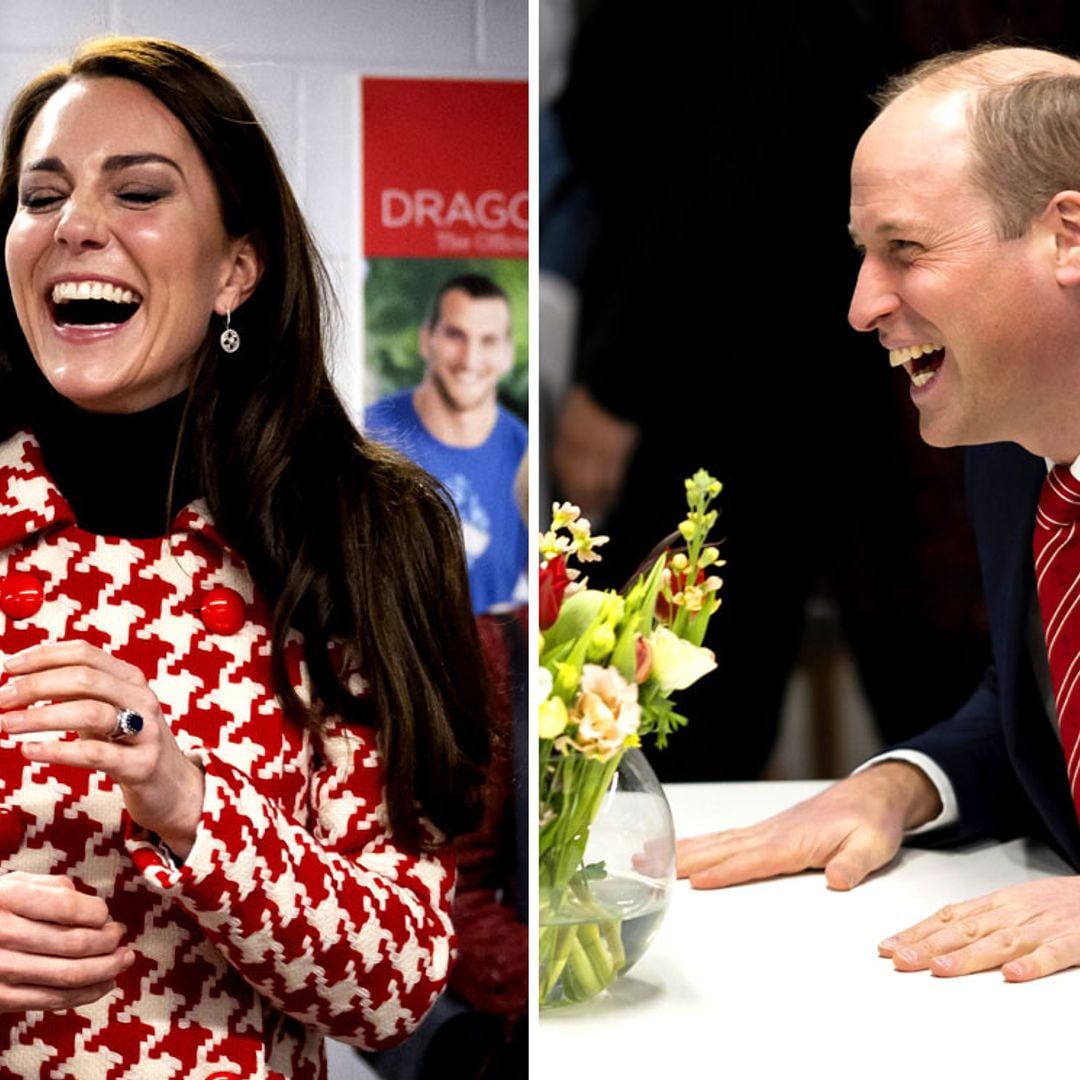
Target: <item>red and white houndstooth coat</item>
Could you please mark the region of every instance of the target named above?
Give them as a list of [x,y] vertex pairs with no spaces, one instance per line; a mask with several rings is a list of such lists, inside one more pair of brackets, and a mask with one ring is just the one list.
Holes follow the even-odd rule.
[[[446,980],[453,940],[449,914],[453,874],[448,854],[418,856],[397,849],[387,834],[380,759],[370,730],[333,724],[316,734],[284,712],[271,687],[269,608],[256,592],[242,559],[225,544],[197,502],[180,511],[168,537],[146,540],[103,537],[80,530],[67,503],[46,473],[36,440],[24,433],[0,445],[0,581],[13,580],[40,586],[37,610],[0,615],[0,653],[7,655],[36,643],[80,638],[139,667],[149,680],[180,747],[204,767],[206,795],[195,843],[182,866],[129,820],[114,781],[99,772],[27,762],[15,743],[26,736],[0,735],[0,838],[13,833],[0,860],[2,869],[68,875],[80,889],[103,898],[138,957],[111,994],[77,1010],[0,1014],[0,1078],[89,1080],[314,1080],[324,1075],[323,1034],[370,1048],[393,1041],[417,1024]],[[223,587],[237,592],[246,605],[244,624],[234,633],[212,633],[201,614],[206,593]],[[303,685],[300,637],[290,643],[289,669]]]

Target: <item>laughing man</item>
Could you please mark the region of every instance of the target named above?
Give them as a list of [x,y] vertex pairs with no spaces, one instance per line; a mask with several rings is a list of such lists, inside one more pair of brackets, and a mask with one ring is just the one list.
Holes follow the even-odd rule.
[[[905,835],[918,829],[921,842],[945,845],[990,836],[1032,835],[1049,843],[1080,871],[1080,530],[1071,519],[1080,503],[1080,63],[1048,51],[994,48],[935,58],[885,88],[879,114],[860,140],[852,165],[851,232],[863,258],[848,317],[856,329],[876,333],[892,365],[906,369],[924,440],[936,446],[967,445],[968,500],[980,550],[995,662],[960,712],[810,800],[750,828],[680,841],[678,872],[702,889],[822,867],[829,887],[848,890],[894,857]],[[878,948],[898,968],[951,976],[1000,967],[1007,981],[1025,981],[1080,964],[1080,876],[1063,876],[1016,886],[950,907],[883,941]]]

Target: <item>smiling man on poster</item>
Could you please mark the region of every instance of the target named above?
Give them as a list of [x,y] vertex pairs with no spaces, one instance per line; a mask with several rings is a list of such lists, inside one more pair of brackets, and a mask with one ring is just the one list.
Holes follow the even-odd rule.
[[444,283],[434,298],[419,335],[419,351],[425,362],[425,374],[419,385],[381,399],[365,411],[365,429],[370,436],[392,444],[444,483],[457,505],[463,529],[474,612],[478,613],[527,601],[527,541],[525,523],[515,497],[515,480],[527,449],[528,437],[526,426],[497,402],[498,381],[510,371],[514,357],[508,297],[499,284],[480,274],[463,274]]
[[[924,440],[936,446],[967,445],[968,502],[979,543],[995,662],[966,705],[954,716],[808,801],[754,826],[680,841],[679,874],[701,889],[822,867],[829,887],[847,890],[893,858],[906,834],[920,829],[920,842],[945,845],[984,837],[1033,836],[1048,842],[1080,871],[1080,318],[1080,64],[1054,53],[1025,49],[985,49],[929,61],[885,90],[882,111],[860,140],[852,166],[851,231],[864,257],[848,315],[855,328],[877,334],[893,365],[907,370]],[[1016,886],[952,905],[879,944],[900,970],[927,969],[943,977],[1000,967],[1009,981],[1024,981],[1080,964],[1080,876],[1062,876]],[[918,674],[919,641],[895,660]]]

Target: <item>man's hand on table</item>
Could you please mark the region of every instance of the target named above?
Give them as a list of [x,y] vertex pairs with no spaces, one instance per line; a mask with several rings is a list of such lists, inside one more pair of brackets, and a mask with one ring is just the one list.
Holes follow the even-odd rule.
[[904,761],[887,761],[844,779],[818,795],[753,826],[680,840],[677,846],[677,876],[688,877],[693,888],[715,888],[812,869],[824,869],[828,887],[843,890],[856,886],[872,871],[890,862],[899,848],[904,832],[934,818],[941,810],[936,789],[922,771]]
[[[677,850],[677,875],[688,878],[694,888],[715,888],[823,867],[828,886],[848,890],[895,857],[905,829],[916,827],[940,813],[937,792],[921,770],[905,762],[888,761],[842,780],[818,795],[753,826],[679,840]],[[927,970],[942,977],[1000,968],[1007,981],[1027,981],[1080,965],[1080,876],[1068,876],[1010,886],[971,901],[946,906],[931,917],[882,941],[877,949],[901,971]]]
[[880,955],[890,957],[898,971],[928,970],[938,976],[954,976],[1001,967],[1006,981],[1027,981],[1080,964],[1080,877],[1073,876],[1046,879],[1007,887],[966,903],[945,906],[933,916],[879,944]]

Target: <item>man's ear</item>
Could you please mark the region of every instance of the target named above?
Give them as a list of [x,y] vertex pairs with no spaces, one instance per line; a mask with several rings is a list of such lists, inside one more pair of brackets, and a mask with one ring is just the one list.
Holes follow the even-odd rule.
[[1080,192],[1070,190],[1057,193],[1049,202],[1045,216],[1047,225],[1053,232],[1055,246],[1055,275],[1059,285],[1066,288],[1080,286]]
[[263,270],[263,266],[254,245],[248,236],[230,241],[229,258],[224,270],[224,280],[217,297],[214,307],[216,313],[223,316],[228,312],[235,312],[250,296],[260,280]]
[[426,362],[430,362],[431,354],[430,346],[431,336],[431,331],[425,319],[420,328],[418,339],[418,346],[420,355]]

